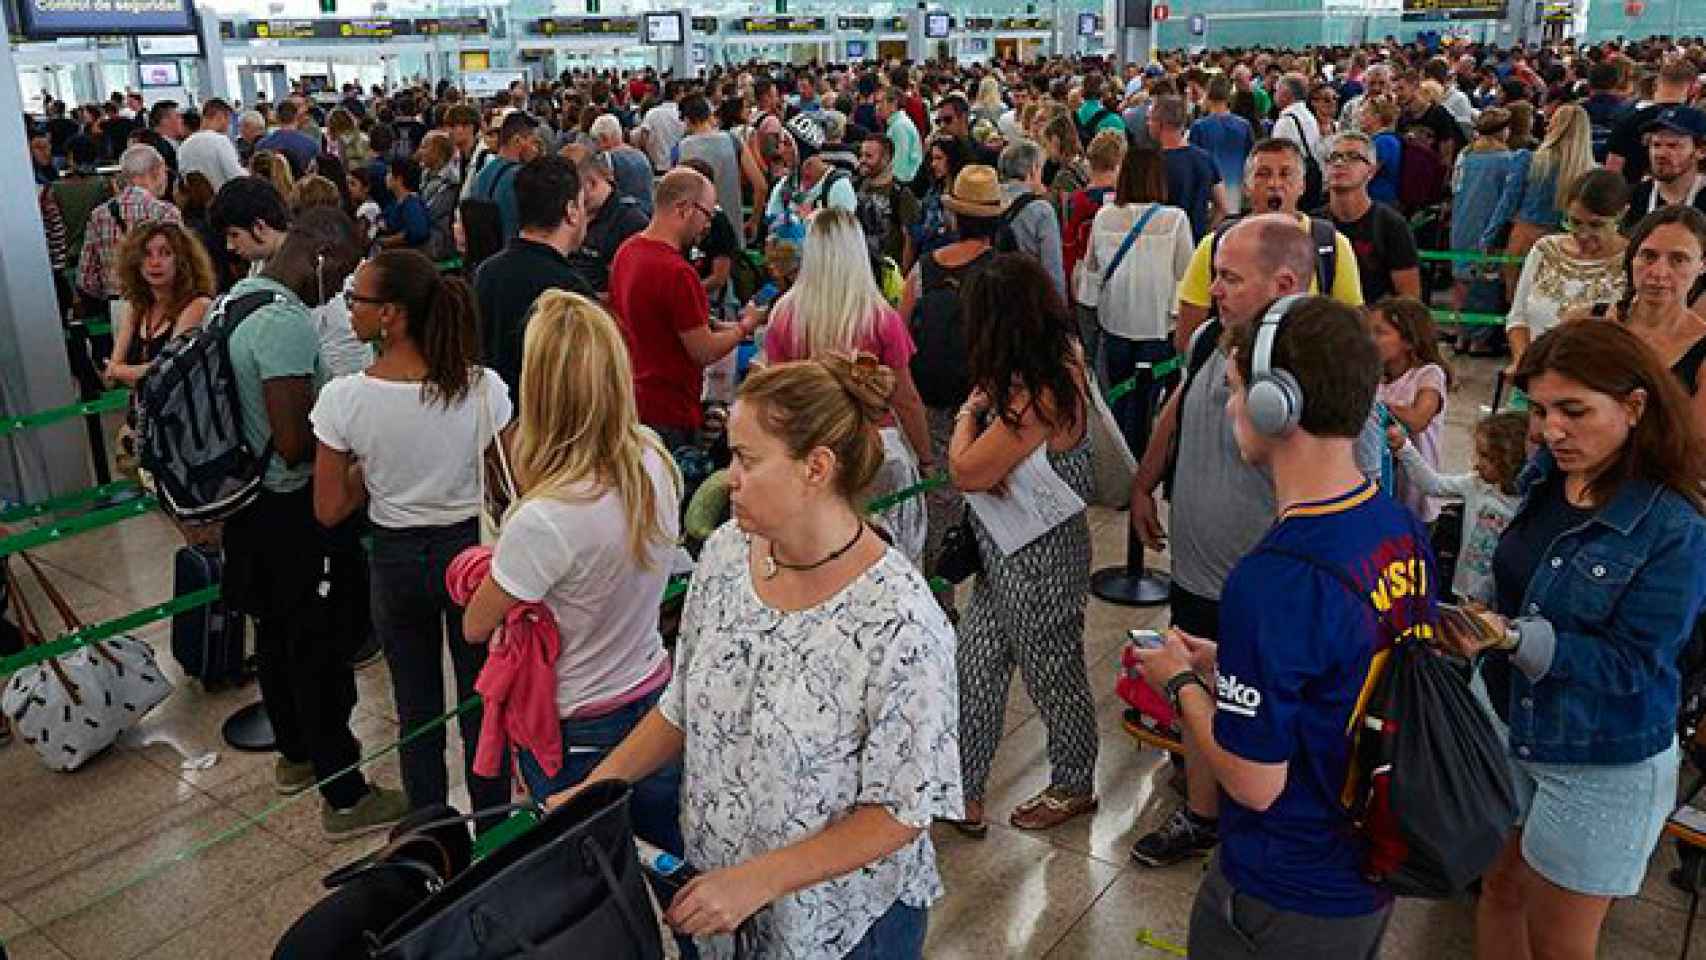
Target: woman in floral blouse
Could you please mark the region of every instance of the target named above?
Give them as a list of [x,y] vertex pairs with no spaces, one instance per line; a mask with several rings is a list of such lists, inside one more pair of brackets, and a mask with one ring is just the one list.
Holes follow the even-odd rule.
[[753,917],[759,956],[811,960],[851,957],[921,958],[928,906],[944,892],[927,829],[933,819],[962,817],[953,633],[917,569],[876,535],[854,501],[884,460],[878,425],[887,414],[894,376],[869,355],[833,355],[765,368],[748,377],[730,416],[732,522],[705,545],[686,603],[674,677],[657,707],[588,779],[638,780],[679,757],[684,765],[681,805],[687,860],[703,872],[670,903],[665,918],[677,931],[697,937],[707,956],[733,956],[730,932]]

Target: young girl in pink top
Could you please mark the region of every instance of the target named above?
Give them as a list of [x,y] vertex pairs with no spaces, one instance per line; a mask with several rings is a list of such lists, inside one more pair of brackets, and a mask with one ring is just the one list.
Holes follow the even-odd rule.
[[[1375,304],[1371,311],[1371,329],[1383,367],[1382,380],[1377,390],[1377,398],[1402,427],[1427,465],[1437,472],[1440,465],[1439,447],[1451,374],[1439,353],[1437,334],[1427,306],[1412,298],[1388,297]],[[1399,471],[1395,478],[1394,496],[1409,507],[1426,523],[1431,523],[1440,511],[1440,500],[1427,496],[1411,478]]]

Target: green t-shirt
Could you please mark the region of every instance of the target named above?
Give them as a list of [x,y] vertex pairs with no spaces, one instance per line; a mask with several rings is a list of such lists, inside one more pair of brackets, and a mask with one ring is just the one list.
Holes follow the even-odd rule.
[[1269,116],[1273,103],[1271,95],[1263,87],[1252,85],[1252,92],[1258,116],[1265,118]]
[[[312,313],[291,290],[268,278],[253,277],[240,280],[229,293],[234,298],[260,289],[282,293],[283,301],[263,306],[248,316],[230,337],[229,352],[238,387],[245,438],[253,450],[259,451],[271,442],[272,432],[264,401],[263,383],[268,380],[308,376],[315,394],[328,378],[320,357],[319,341]],[[263,483],[267,490],[283,493],[298,490],[311,481],[313,466],[312,458],[293,468],[275,455],[269,461]]]

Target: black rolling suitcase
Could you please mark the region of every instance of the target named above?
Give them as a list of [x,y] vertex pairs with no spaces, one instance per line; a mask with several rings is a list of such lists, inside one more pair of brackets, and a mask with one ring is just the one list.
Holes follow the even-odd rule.
[[[245,665],[245,621],[243,615],[227,606],[222,600],[173,615],[172,622],[172,654],[187,675],[200,682],[209,691],[241,683],[247,676]],[[174,595],[180,597],[221,583],[223,570],[223,555],[218,549],[187,546],[176,551],[174,563]]]

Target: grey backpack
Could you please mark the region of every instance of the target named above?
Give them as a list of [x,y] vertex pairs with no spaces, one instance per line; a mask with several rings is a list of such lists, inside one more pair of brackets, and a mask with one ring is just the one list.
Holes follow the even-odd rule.
[[224,521],[258,497],[271,450],[252,451],[244,438],[241,404],[229,350],[229,338],[236,328],[259,308],[285,299],[280,293],[263,290],[221,297],[211,308],[203,325],[178,336],[165,346],[138,387],[138,432],[141,437],[140,464],[153,478],[162,507],[173,519],[192,524]]

